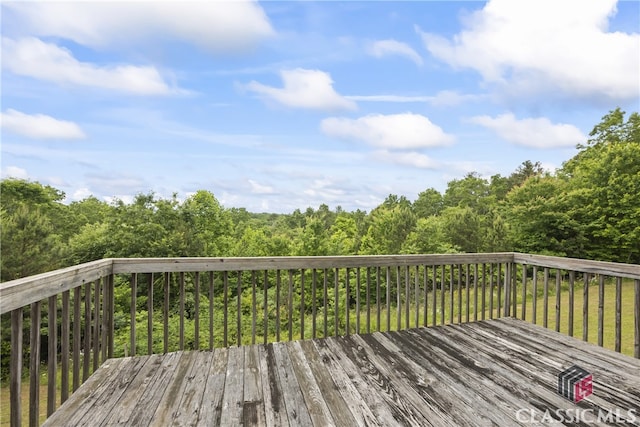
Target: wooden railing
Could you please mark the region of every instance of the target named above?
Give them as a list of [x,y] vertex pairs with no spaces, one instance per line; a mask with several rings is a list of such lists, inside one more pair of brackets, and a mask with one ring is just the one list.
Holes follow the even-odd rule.
[[510,315],[571,335],[579,331],[583,339],[640,358],[640,266],[633,265],[513,253],[475,254],[319,257],[124,259],[107,259],[0,284],[0,312],[3,324],[11,329],[11,355],[9,364],[10,420],[12,426],[22,425],[22,387],[29,387],[28,425],[40,425],[40,367],[46,366],[46,411],[47,417],[106,360],[113,357],[158,353],[184,349],[211,349],[215,347],[311,338],[475,321]]

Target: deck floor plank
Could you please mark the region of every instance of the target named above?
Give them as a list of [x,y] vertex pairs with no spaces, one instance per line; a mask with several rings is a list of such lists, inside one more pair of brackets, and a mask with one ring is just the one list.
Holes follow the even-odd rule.
[[286,411],[290,425],[308,427],[313,425],[310,414],[304,399],[299,382],[294,372],[287,348],[284,343],[278,343],[274,345],[274,352],[277,370],[279,374],[281,390],[284,396],[286,396],[285,403]]
[[229,352],[227,348],[216,348],[213,352],[213,359],[208,371],[204,371],[206,376],[206,380],[204,384],[203,396],[200,413],[198,415],[198,425],[220,425],[222,409],[222,400],[225,390],[225,384]]
[[244,347],[245,354],[244,359],[245,364],[244,371],[244,390],[243,413],[243,425],[265,425],[266,421],[265,416],[265,403],[263,397],[263,392],[262,381],[259,370],[260,369],[259,358],[259,347],[254,345]]
[[[138,426],[252,425],[267,426],[375,426],[410,425],[448,427],[464,425],[482,426],[541,425],[544,413],[570,409],[587,411],[591,414],[613,412],[628,425],[640,426],[640,361],[519,320],[502,318],[461,324],[443,325],[396,331],[239,347],[217,348],[212,351],[190,351],[108,360],[46,421],[45,425]],[[593,374],[594,393],[577,404],[557,394],[557,374],[575,363]],[[519,420],[518,410],[535,415],[535,419]],[[628,410],[635,411],[635,421],[628,416]]]
[[238,425],[242,419],[242,411],[244,395],[244,349],[241,347],[231,347],[229,350],[228,360],[222,405],[222,410],[220,424],[222,426]]
[[[313,376],[317,384],[323,399],[334,420],[337,424],[356,426],[366,426],[363,417],[355,417],[350,408],[346,403],[339,391],[338,388],[326,366],[320,357],[312,341],[300,341],[295,344],[300,346],[308,365],[309,371]],[[356,416],[360,413],[356,411]]]
[[289,355],[294,373],[300,386],[304,401],[308,410],[311,421],[314,426],[334,426],[336,425],[319,387],[315,379],[304,354],[303,350],[298,341],[295,341],[284,344]]

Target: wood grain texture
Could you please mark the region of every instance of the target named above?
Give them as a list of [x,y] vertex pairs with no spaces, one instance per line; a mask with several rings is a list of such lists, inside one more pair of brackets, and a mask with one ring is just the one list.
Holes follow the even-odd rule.
[[[224,425],[309,426],[351,425],[484,426],[543,425],[541,419],[547,411],[584,409],[593,413],[613,411],[628,425],[640,425],[640,419],[628,418],[628,411],[640,412],[640,361],[520,320],[503,317],[498,319],[387,332],[217,349],[213,351],[195,351],[109,360],[58,409],[45,425],[122,425],[135,426],[166,425]],[[593,374],[594,393],[576,405],[557,393],[557,374],[575,363]],[[522,409],[538,418],[524,423],[516,415]]]

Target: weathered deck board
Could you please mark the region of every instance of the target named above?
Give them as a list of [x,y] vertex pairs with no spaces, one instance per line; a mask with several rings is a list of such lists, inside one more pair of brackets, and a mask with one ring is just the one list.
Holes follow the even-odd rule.
[[[138,426],[161,425],[320,425],[414,425],[437,426],[480,425],[540,425],[545,412],[586,410],[591,419],[601,411],[612,411],[628,425],[640,426],[640,361],[519,320],[503,318],[470,323],[332,338],[189,352],[109,360],[48,419],[45,425],[123,425]],[[557,374],[575,363],[593,374],[594,394],[578,403],[573,403],[557,394]],[[524,410],[525,422],[517,413]],[[628,419],[629,410],[636,417]]]

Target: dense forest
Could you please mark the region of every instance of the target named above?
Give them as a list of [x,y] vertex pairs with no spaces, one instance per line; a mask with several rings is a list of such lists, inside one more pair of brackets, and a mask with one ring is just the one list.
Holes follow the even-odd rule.
[[383,203],[370,212],[347,212],[337,206],[333,211],[326,205],[286,214],[252,213],[243,208],[224,208],[210,191],[201,190],[181,202],[176,195],[169,199],[159,198],[153,193],[137,195],[132,203],[117,201],[109,204],[94,197],[67,204],[63,203],[64,193],[48,185],[9,178],[1,181],[1,280],[6,281],[62,267],[107,257],[259,256],[385,254],[515,251],[634,263],[640,263],[640,116],[636,111],[625,118],[625,112],[617,109],[605,115],[576,154],[553,173],[543,170],[539,162],[525,161],[509,176],[494,175],[488,180],[473,172],[450,182],[443,194],[428,187],[413,202],[401,195],[390,194]]

